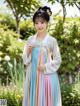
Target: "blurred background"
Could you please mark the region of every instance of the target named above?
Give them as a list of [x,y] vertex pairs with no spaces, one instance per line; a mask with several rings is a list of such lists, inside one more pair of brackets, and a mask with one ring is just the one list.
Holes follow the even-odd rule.
[[23,49],[28,37],[35,34],[34,26],[32,21],[32,17],[34,13],[38,8],[40,6],[48,6],[52,9],[52,14],[48,28],[49,34],[57,39],[59,45],[62,58],[62,63],[58,71],[59,78],[61,87],[62,101],[63,106],[80,106],[80,91],[79,93],[80,87],[80,1],[78,0],[29,0],[0,0],[0,99],[7,99],[7,106],[22,106],[23,90],[23,86],[25,78],[25,72],[26,72],[23,65],[22,55]]

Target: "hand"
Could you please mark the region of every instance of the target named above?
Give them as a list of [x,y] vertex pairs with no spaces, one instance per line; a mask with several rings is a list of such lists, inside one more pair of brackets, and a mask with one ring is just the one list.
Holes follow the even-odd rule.
[[28,57],[29,55],[32,51],[32,48],[35,46],[31,45],[28,45],[27,50]]
[[43,71],[44,72],[46,68],[46,66],[42,64],[43,65],[38,65],[38,69],[39,71]]

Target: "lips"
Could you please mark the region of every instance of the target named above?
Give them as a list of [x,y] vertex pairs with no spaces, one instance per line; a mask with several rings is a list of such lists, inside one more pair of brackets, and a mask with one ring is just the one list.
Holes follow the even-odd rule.
[[39,30],[44,30],[41,28],[39,28]]

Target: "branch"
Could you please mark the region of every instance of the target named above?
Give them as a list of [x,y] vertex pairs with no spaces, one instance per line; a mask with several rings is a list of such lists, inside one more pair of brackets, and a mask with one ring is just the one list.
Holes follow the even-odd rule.
[[16,16],[15,12],[13,8],[14,8],[10,1],[8,0],[6,0],[10,7],[14,15],[15,16]]
[[79,10],[80,12],[80,7],[78,6],[76,2],[75,3],[76,6]]

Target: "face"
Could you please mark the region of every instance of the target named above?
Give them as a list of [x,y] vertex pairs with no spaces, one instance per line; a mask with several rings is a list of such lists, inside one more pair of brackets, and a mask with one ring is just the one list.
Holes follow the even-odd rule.
[[37,32],[45,32],[47,30],[48,22],[45,20],[41,18],[36,18],[35,21],[34,25]]

